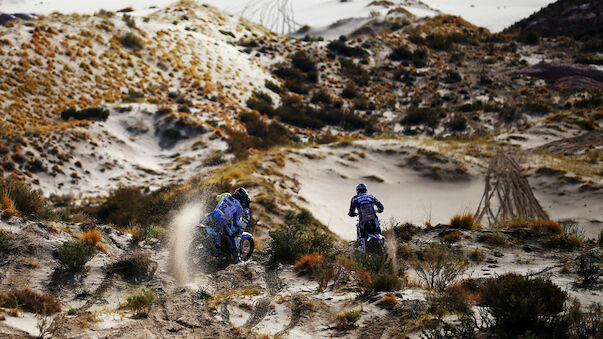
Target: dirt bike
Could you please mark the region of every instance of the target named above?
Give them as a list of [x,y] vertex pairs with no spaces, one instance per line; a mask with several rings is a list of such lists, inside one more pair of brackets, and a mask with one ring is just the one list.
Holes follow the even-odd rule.
[[[208,259],[215,259],[226,260],[229,264],[234,261],[227,243],[223,241],[220,235],[213,227],[199,223],[195,229],[195,233],[192,239],[189,254],[191,263],[195,268],[203,263],[207,263]],[[226,227],[230,227],[233,232],[235,242],[239,251],[239,256],[242,262],[250,259],[255,247],[255,242],[252,234],[244,231],[241,227],[235,227],[232,222]],[[248,211],[245,216],[249,216]]]
[[[379,229],[376,224],[374,220],[369,220],[364,223],[364,228],[367,235],[365,240],[365,244],[364,248],[359,241],[358,251],[368,254],[383,254],[385,249],[384,241],[385,239],[383,235],[379,233]],[[360,227],[360,223],[357,223],[356,227],[359,228]],[[354,213],[354,217],[358,215],[357,213]]]

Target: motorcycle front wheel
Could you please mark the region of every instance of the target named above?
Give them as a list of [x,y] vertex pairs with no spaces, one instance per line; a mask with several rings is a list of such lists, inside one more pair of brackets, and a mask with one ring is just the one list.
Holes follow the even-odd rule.
[[241,261],[245,261],[249,260],[254,251],[255,245],[253,238],[247,238],[243,240],[242,240],[239,245],[239,254]]

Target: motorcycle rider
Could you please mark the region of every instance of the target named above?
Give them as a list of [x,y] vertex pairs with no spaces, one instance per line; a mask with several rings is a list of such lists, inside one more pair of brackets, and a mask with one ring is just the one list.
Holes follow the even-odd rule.
[[[378,217],[375,213],[383,213],[384,207],[380,201],[371,194],[367,193],[367,185],[361,183],[356,186],[357,195],[352,198],[348,214],[351,217],[358,216],[357,233],[358,241],[360,242],[359,251],[366,252],[366,241],[368,234],[381,233]],[[374,206],[378,207],[376,212]]]
[[226,242],[236,264],[240,262],[239,253],[234,237],[233,230],[230,226],[236,227],[245,228],[249,219],[249,211],[250,199],[248,193],[245,188],[239,187],[232,194],[224,193],[217,196],[218,203],[215,209],[199,223],[212,227],[221,237]]

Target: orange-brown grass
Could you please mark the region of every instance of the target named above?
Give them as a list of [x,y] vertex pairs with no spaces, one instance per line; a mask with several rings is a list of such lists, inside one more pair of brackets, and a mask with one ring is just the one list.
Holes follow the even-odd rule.
[[300,273],[309,273],[314,274],[319,266],[322,265],[323,260],[323,256],[318,253],[311,253],[305,255],[295,262],[294,267],[295,270]]
[[449,243],[453,243],[459,241],[461,237],[461,232],[457,231],[453,231],[453,232],[446,234],[443,237],[443,241]]
[[386,306],[394,306],[397,304],[397,300],[396,296],[393,295],[388,293],[382,298],[381,303],[382,304]]
[[507,221],[500,224],[499,227],[504,228],[532,228],[543,231],[547,231],[551,233],[555,233],[559,234],[562,233],[562,228],[560,224],[552,220],[530,219],[512,219],[514,220]]
[[82,240],[89,246],[97,249],[105,253],[107,252],[105,247],[101,242],[101,235],[99,231],[95,228],[93,228],[84,233],[81,237]]
[[8,195],[4,195],[0,201],[1,209],[4,210],[4,216],[8,217],[17,216],[19,215],[19,213],[16,209],[12,200]]
[[14,289],[10,291],[0,299],[1,305],[4,307],[15,307],[16,305],[23,310],[34,313],[45,315],[51,315],[61,311],[61,306],[52,295],[46,295],[33,291],[28,288],[23,289]]
[[455,228],[467,230],[477,228],[479,228],[479,224],[476,224],[474,218],[473,214],[470,213],[466,213],[466,214],[453,216],[450,221],[450,227]]

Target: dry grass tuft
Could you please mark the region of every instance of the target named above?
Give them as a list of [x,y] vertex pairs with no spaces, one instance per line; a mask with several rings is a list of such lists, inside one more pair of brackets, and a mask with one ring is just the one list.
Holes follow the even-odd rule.
[[311,253],[303,256],[295,262],[294,268],[297,272],[302,273],[310,273],[314,274],[319,266],[322,265],[323,259],[322,254],[316,253]]
[[498,227],[503,228],[530,228],[542,231],[545,231],[558,234],[562,233],[562,227],[559,223],[552,220],[530,219],[512,219],[514,220],[505,221],[498,225]]
[[93,247],[99,247],[101,238],[101,235],[99,231],[95,228],[89,230],[82,235],[81,238],[88,246]]
[[466,213],[466,214],[453,216],[450,221],[450,227],[455,228],[467,230],[478,228],[480,228],[480,225],[475,223],[474,216],[470,213]]
[[61,306],[53,296],[41,294],[27,288],[22,289],[14,289],[10,291],[5,295],[0,295],[0,305],[9,308],[22,309],[29,312],[44,315],[51,315],[61,311]]

